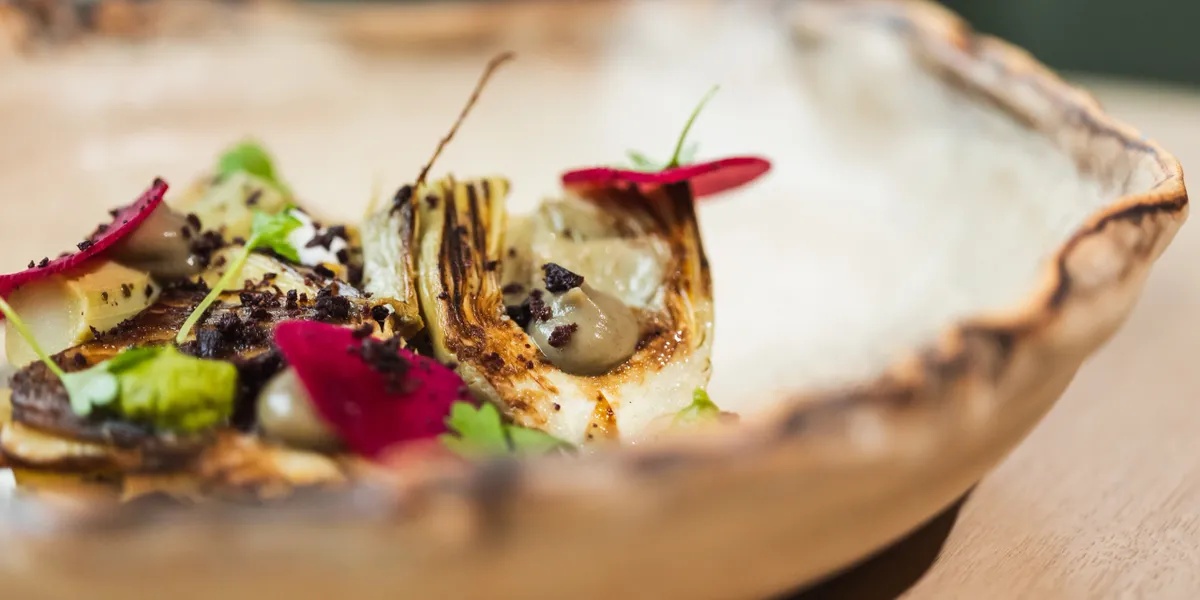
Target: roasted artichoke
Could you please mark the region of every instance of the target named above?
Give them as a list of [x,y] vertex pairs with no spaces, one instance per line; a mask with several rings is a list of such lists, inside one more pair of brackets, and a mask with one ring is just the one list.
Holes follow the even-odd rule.
[[[518,424],[541,429],[572,444],[609,440],[635,442],[652,434],[660,423],[689,404],[694,390],[707,384],[711,368],[712,316],[711,280],[696,221],[693,200],[686,185],[669,185],[647,194],[632,190],[607,189],[545,202],[533,215],[509,218],[504,207],[509,185],[500,178],[471,181],[444,180],[420,187],[410,200],[418,213],[418,272],[421,307],[435,353],[442,362],[452,362],[475,394],[497,404]],[[622,342],[622,322],[632,316],[633,335]],[[627,352],[614,348],[628,343]]]

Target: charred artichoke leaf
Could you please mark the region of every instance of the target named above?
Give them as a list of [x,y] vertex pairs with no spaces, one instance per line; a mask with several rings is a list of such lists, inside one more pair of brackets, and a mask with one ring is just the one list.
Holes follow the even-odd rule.
[[360,231],[362,247],[363,273],[363,291],[369,293],[376,302],[389,306],[392,312],[390,319],[394,332],[407,337],[423,329],[416,288],[415,241],[418,213],[415,203],[416,194],[399,192],[392,202],[369,214],[364,221]]
[[[686,186],[670,186],[649,194],[614,189],[552,202],[573,206],[580,210],[551,210],[548,214],[602,214],[603,219],[533,219],[535,231],[509,237],[505,200],[508,184],[499,178],[473,181],[444,180],[431,184],[429,192],[437,201],[420,203],[418,276],[421,304],[434,350],[440,360],[457,363],[460,374],[477,396],[497,404],[516,424],[543,430],[574,445],[601,440],[639,441],[655,434],[655,428],[692,402],[693,390],[706,385],[711,367],[712,315],[711,284],[690,193]],[[501,273],[522,272],[504,265],[504,261],[554,259],[553,253],[598,254],[580,265],[602,265],[602,254],[625,252],[626,246],[645,260],[661,262],[646,270],[653,273],[653,289],[623,281],[605,281],[605,277],[629,272],[618,268],[606,273],[578,272],[599,288],[610,290],[635,310],[640,330],[637,348],[628,360],[600,375],[573,375],[558,368],[545,357],[520,325],[507,315]],[[529,227],[529,221],[514,218],[514,226]],[[515,244],[532,243],[536,248],[510,246],[507,237]],[[540,265],[533,265],[534,276],[541,275]]]

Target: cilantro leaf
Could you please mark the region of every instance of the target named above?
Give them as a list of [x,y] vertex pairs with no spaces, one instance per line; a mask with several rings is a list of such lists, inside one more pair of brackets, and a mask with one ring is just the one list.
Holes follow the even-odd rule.
[[477,408],[466,402],[457,402],[451,406],[451,414],[446,420],[447,426],[458,435],[444,433],[440,438],[450,449],[463,456],[472,457],[507,453],[509,449],[508,442],[500,414],[495,406],[486,402]]
[[245,172],[255,176],[269,183],[282,193],[290,195],[286,185],[278,178],[273,161],[270,156],[262,146],[252,140],[247,140],[235,145],[219,157],[217,167],[217,175],[223,177],[238,172]]
[[505,427],[515,452],[519,454],[543,454],[559,449],[565,449],[571,447],[566,442],[540,430],[511,425]]
[[240,275],[251,253],[258,248],[269,248],[290,261],[299,262],[299,252],[287,239],[288,235],[303,224],[292,213],[291,207],[273,215],[258,211],[254,214],[251,234],[245,245],[221,277],[184,323],[176,337],[176,344],[183,344],[192,330],[198,323],[204,314],[216,301],[225,290],[229,288]]
[[452,451],[467,458],[478,458],[511,453],[524,454],[541,454],[557,449],[569,447],[567,443],[541,431],[504,423],[499,411],[494,405],[486,402],[477,407],[467,402],[456,402],[451,408],[451,413],[445,422],[453,433],[443,434],[439,439]]
[[693,402],[678,413],[673,420],[673,426],[691,426],[715,421],[721,416],[721,410],[711,399],[705,390],[701,388],[696,388],[693,394]]
[[269,248],[281,256],[295,263],[300,261],[298,250],[287,239],[289,234],[302,226],[302,222],[292,214],[292,209],[289,208],[276,214],[269,214],[259,211],[254,213],[251,237],[256,240],[255,248]]
[[91,368],[81,371],[64,374],[61,378],[63,384],[67,391],[72,411],[81,416],[87,416],[91,414],[93,407],[109,405],[118,398],[120,390],[119,380],[107,369],[106,364],[102,363]]

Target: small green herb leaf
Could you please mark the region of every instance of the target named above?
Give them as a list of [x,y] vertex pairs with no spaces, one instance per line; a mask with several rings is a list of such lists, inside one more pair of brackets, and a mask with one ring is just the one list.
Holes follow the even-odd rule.
[[478,458],[510,453],[525,454],[541,454],[557,449],[569,448],[569,444],[544,432],[505,423],[496,407],[486,402],[477,407],[467,402],[456,402],[451,408],[451,414],[445,421],[453,433],[441,435],[439,439],[452,451],[467,458]]
[[120,391],[119,379],[107,369],[106,364],[102,363],[86,370],[64,374],[62,378],[63,384],[67,391],[72,411],[81,416],[87,416],[91,414],[93,407],[109,405],[118,398]]
[[648,157],[644,154],[638,151],[631,150],[627,152],[627,156],[630,162],[635,169],[650,172],[659,171],[663,169],[663,164]]
[[506,428],[511,443],[515,452],[519,454],[542,454],[561,449],[566,449],[570,447],[566,442],[540,430],[511,425]]
[[282,193],[290,195],[286,185],[278,178],[273,161],[264,148],[256,142],[248,140],[235,145],[219,157],[217,168],[217,175],[224,176],[238,172],[245,172],[255,176],[273,185]]
[[297,263],[301,260],[298,251],[287,239],[290,233],[302,226],[302,222],[292,214],[292,209],[290,208],[275,214],[269,214],[262,212],[256,212],[253,217],[252,238],[256,240],[255,248],[269,248],[290,261]]
[[691,426],[715,421],[721,416],[721,409],[712,401],[706,391],[698,387],[693,394],[693,402],[677,414],[673,421],[674,426]]
[[687,137],[696,120],[703,109],[720,88],[714,85],[704,96],[689,117],[677,141],[670,160],[664,163],[651,159],[643,153],[636,151],[628,151],[626,155],[635,169],[647,172],[657,172],[670,169],[694,162],[698,149],[698,143],[687,143]]
[[303,224],[293,214],[290,207],[274,215],[258,212],[254,213],[251,235],[244,246],[221,277],[184,323],[176,337],[176,344],[183,344],[194,327],[225,290],[229,288],[239,276],[254,249],[268,247],[288,260],[299,262],[299,252],[287,239],[288,235]]

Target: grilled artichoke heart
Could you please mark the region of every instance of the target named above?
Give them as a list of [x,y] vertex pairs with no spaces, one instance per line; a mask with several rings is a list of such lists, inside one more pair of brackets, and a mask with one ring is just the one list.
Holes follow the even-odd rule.
[[[709,377],[712,334],[711,281],[698,230],[691,194],[685,185],[673,185],[648,194],[624,190],[599,190],[586,196],[547,201],[532,215],[509,219],[504,207],[509,184],[500,178],[475,181],[442,180],[416,194],[419,226],[418,287],[429,336],[439,360],[453,363],[475,394],[497,404],[519,425],[541,429],[574,444],[603,440],[634,442],[648,437],[663,416],[675,414],[690,403],[694,389],[705,386]],[[533,295],[548,302],[581,290],[620,300],[635,318],[637,339],[629,357],[601,373],[571,374],[556,366],[506,309],[534,290]],[[554,262],[585,278],[582,286],[559,295],[543,288],[543,265]],[[601,331],[584,331],[582,324],[569,344],[605,344]]]

